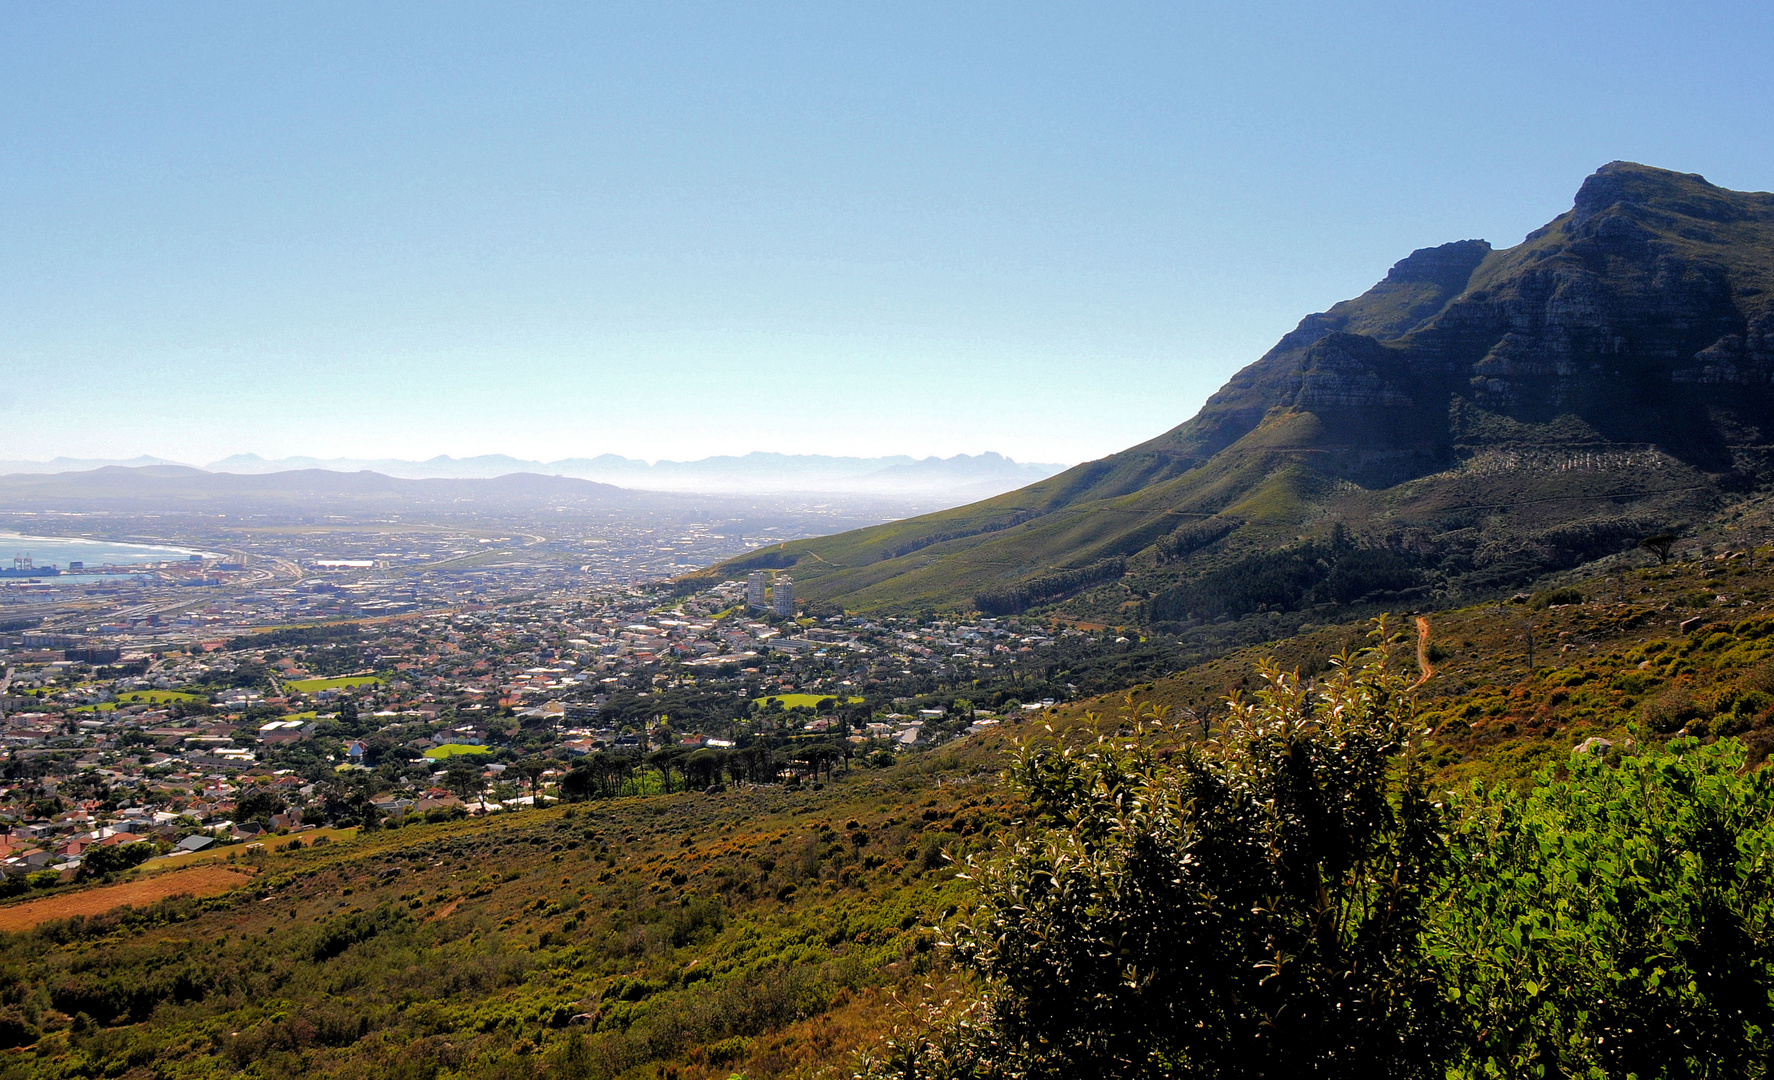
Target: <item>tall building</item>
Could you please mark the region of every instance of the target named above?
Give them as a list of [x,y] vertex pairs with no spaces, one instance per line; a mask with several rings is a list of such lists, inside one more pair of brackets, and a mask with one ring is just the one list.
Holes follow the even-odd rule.
[[762,609],[767,607],[766,598],[767,576],[764,571],[752,571],[748,578],[746,595],[748,608]]
[[794,601],[794,584],[791,578],[784,576],[777,578],[773,591],[772,606],[776,615],[783,617],[791,617],[795,614]]

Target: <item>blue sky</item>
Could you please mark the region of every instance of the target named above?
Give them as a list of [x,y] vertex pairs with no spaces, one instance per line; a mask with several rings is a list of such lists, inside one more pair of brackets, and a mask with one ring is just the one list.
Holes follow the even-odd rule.
[[232,452],[419,457],[494,452],[547,457],[613,452],[658,459],[763,450],[862,454],[1002,451],[1023,460],[1072,461],[1103,455],[1172,427],[1306,314],[1362,291],[1413,248],[1475,236],[1503,247],[1566,208],[1584,175],[1616,157],[1701,173],[1730,188],[1774,189],[1770,5],[1587,3],[1453,5],[385,4],[12,4],[0,11],[0,362],[0,458],[153,454],[200,463]]

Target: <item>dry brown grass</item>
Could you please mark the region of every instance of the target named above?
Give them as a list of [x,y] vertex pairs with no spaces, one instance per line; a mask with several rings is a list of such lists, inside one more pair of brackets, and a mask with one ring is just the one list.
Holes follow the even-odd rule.
[[237,861],[252,847],[260,844],[265,852],[280,852],[292,840],[299,839],[309,848],[318,840],[324,839],[331,843],[347,842],[356,838],[360,830],[354,826],[343,828],[306,829],[288,836],[268,835],[263,839],[247,845],[235,844],[213,846],[203,851],[168,855],[149,860],[137,870],[140,875],[183,871],[198,865]]
[[179,895],[201,897],[225,892],[247,881],[251,875],[241,870],[212,866],[198,866],[185,870],[157,874],[126,882],[76,891],[37,900],[31,900],[0,908],[0,931],[10,932],[25,930],[44,922],[80,916],[94,916],[125,906],[141,906]]

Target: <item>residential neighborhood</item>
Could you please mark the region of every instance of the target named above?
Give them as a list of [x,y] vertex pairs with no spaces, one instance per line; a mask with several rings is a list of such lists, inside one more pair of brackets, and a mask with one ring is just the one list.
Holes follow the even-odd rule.
[[[126,848],[129,860],[178,857],[338,826],[395,826],[421,820],[521,811],[540,802],[731,783],[815,783],[832,770],[878,766],[1055,703],[1050,680],[1020,699],[1016,678],[1064,645],[1096,644],[1101,635],[985,618],[973,622],[779,614],[787,586],[761,607],[748,601],[751,582],[729,581],[684,596],[662,586],[572,591],[509,604],[469,604],[390,618],[290,626],[213,637],[172,627],[157,635],[0,633],[0,825],[0,874],[62,880],[78,875],[97,849]],[[971,698],[960,687],[994,686]]]

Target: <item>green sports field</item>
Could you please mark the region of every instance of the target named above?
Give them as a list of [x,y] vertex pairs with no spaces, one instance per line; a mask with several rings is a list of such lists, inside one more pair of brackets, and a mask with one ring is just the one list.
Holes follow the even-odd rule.
[[381,679],[371,676],[350,676],[352,677],[316,678],[286,681],[283,685],[286,689],[304,693],[312,693],[324,690],[336,690],[368,685],[380,685]]
[[154,690],[152,691],[131,691],[118,695],[118,702],[123,703],[140,703],[167,704],[177,702],[192,703],[206,701],[206,697],[199,694],[175,691]]
[[[814,708],[819,702],[830,699],[836,700],[838,696],[829,694],[790,693],[753,699],[754,704],[765,706],[772,701],[780,701],[784,710],[803,707]],[[848,699],[849,703],[861,703],[864,698],[853,696]]]
[[441,760],[460,755],[474,755],[491,754],[491,749],[485,746],[469,744],[445,744],[425,751],[423,757],[432,760]]

